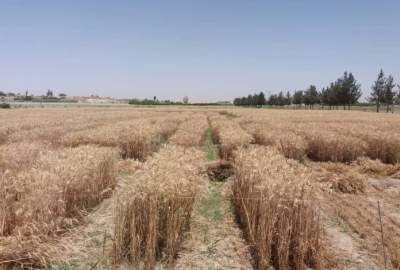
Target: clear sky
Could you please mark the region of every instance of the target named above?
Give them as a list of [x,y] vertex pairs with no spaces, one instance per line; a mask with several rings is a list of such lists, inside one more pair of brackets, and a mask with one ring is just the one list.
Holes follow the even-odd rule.
[[371,84],[375,79],[380,68],[400,82],[400,0],[284,0],[280,1],[242,0],[191,0],[129,1],[71,0],[59,1],[25,0],[0,0],[0,90],[12,90],[23,93],[26,89],[35,94],[44,94],[48,88],[71,95],[84,95],[97,94],[107,96],[170,99],[181,100],[186,94],[191,101],[205,101],[228,100],[253,92],[273,92],[302,89],[314,83],[319,89],[342,75],[345,70],[351,71],[360,82],[364,93],[369,93]]

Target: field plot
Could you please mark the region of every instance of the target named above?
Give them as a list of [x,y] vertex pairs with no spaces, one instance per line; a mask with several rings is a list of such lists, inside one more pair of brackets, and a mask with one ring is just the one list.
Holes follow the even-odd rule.
[[400,119],[398,115],[335,111],[296,111],[252,109],[236,109],[226,110],[172,107],[168,109],[161,108],[125,108],[13,109],[0,114],[0,269],[263,269],[400,269]]

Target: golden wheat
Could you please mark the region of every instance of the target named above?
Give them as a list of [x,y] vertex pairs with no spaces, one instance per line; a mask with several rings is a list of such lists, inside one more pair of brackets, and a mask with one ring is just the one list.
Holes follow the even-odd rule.
[[116,263],[126,260],[138,267],[142,266],[148,269],[153,269],[157,259],[163,255],[170,263],[176,255],[183,231],[188,224],[191,214],[194,201],[204,183],[203,178],[199,175],[203,157],[203,152],[192,148],[184,148],[176,146],[165,146],[144,164],[143,168],[128,179],[128,187],[118,195],[115,211],[114,224],[115,228],[114,239],[114,258]]
[[[116,183],[115,166],[116,152],[111,149],[88,146],[78,147],[78,148],[47,152],[41,155],[31,169],[14,174],[4,173],[1,178],[0,189],[1,196],[0,201],[0,230],[1,242],[12,240],[12,253],[0,252],[0,261],[26,258],[31,263],[40,265],[46,257],[34,248],[35,240],[38,247],[47,240],[62,233],[68,228],[79,221],[83,211],[87,210],[94,206],[103,198],[108,195]],[[31,246],[32,250],[25,248]]]
[[188,120],[182,123],[176,133],[170,138],[169,142],[173,144],[190,147],[191,146],[199,146],[203,144],[204,136],[205,132],[209,125],[205,114],[200,115],[194,115]]
[[252,136],[246,132],[242,129],[238,122],[230,120],[224,116],[219,115],[210,117],[210,123],[214,133],[215,139],[219,144],[220,154],[221,158],[226,159],[232,159],[233,151],[239,147],[246,146],[250,144],[253,140]]
[[233,186],[234,200],[235,207],[249,242],[254,249],[254,257],[257,269],[269,269],[271,263],[277,269],[305,269],[309,267],[320,269],[321,252],[320,229],[317,210],[313,201],[313,189],[308,181],[311,177],[311,173],[303,166],[295,161],[288,161],[273,148],[253,147],[249,149],[241,149],[235,154],[234,165],[236,173]]

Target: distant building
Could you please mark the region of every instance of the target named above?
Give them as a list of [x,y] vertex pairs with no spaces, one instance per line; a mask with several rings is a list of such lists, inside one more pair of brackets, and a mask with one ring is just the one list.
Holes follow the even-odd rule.
[[14,101],[15,97],[13,96],[0,96],[0,101],[6,102],[13,101]]
[[217,101],[216,104],[223,105],[230,105],[233,103],[230,101]]
[[96,95],[93,95],[89,96],[79,96],[69,97],[69,99],[75,100],[79,103],[84,103],[99,104],[116,103],[120,103],[118,100],[110,97],[101,97]]

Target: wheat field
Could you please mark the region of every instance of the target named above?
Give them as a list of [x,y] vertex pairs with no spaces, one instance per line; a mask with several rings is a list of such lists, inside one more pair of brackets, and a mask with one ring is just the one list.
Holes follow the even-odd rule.
[[345,111],[302,111],[224,108],[172,107],[148,108],[37,108],[0,111],[0,269],[284,269],[400,269],[400,116],[391,114]]

